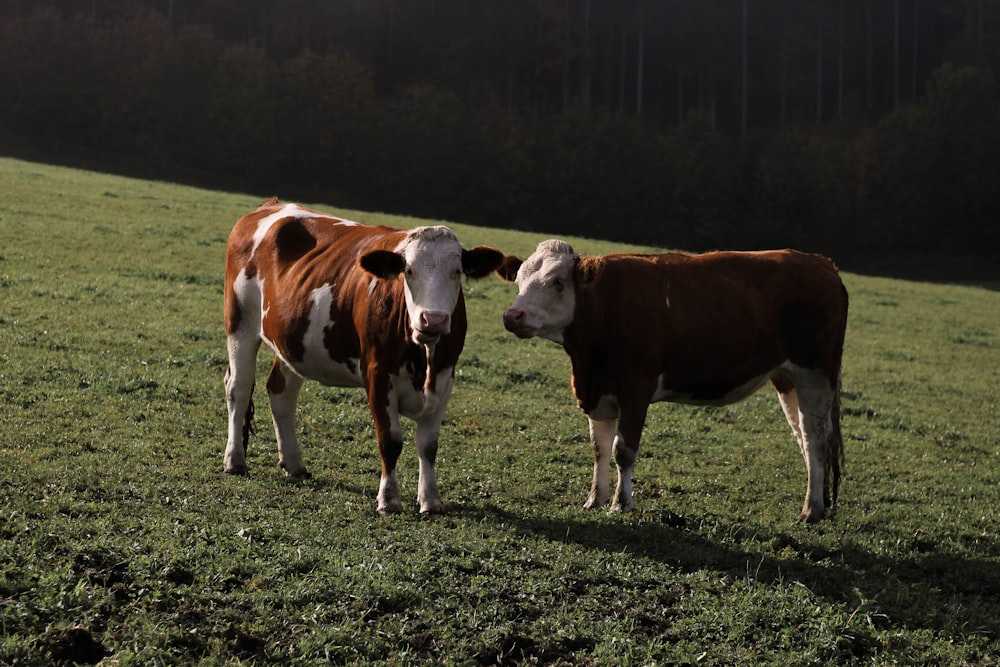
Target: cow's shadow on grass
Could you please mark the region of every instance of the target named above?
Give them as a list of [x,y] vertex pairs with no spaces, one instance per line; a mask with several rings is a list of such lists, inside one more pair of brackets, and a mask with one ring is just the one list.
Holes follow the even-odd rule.
[[524,534],[584,547],[616,558],[625,553],[667,564],[681,572],[714,571],[736,580],[751,580],[766,585],[783,585],[793,581],[829,602],[851,609],[865,607],[867,614],[886,618],[890,623],[911,628],[924,628],[946,636],[974,634],[1000,638],[1000,565],[987,558],[1000,553],[1000,542],[992,539],[979,547],[985,558],[970,558],[939,550],[932,544],[917,544],[911,553],[889,557],[874,553],[845,538],[835,550],[802,544],[782,531],[740,524],[723,525],[715,518],[715,533],[747,537],[748,548],[732,547],[713,541],[689,527],[693,521],[672,513],[619,523],[595,522],[589,513],[581,511],[580,518],[551,518],[519,515],[495,506],[464,509],[512,526]]

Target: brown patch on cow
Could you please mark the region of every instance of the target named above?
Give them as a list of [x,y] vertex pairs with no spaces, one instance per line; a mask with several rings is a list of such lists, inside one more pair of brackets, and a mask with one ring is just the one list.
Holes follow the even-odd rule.
[[274,362],[266,384],[269,394],[280,394],[284,392],[286,385],[286,380],[282,369],[280,360],[276,358]]
[[277,286],[268,286],[265,282],[265,290],[269,292],[264,301],[272,306],[263,321],[263,330],[268,339],[274,343],[289,360],[297,362],[303,360],[305,355],[305,336],[310,324],[309,316],[312,303],[312,299],[305,299],[294,301],[284,300],[278,295],[271,292]]
[[420,362],[419,357],[412,357],[405,363],[406,371],[410,376],[412,387],[415,391],[420,391],[424,385],[426,376],[426,364]]
[[225,303],[225,328],[227,335],[232,335],[238,328],[242,318],[242,313],[232,284],[230,283],[226,294]]
[[506,255],[496,269],[497,275],[507,282],[515,282],[518,270],[523,262],[521,259],[513,255]]
[[478,246],[470,250],[462,249],[462,268],[463,274],[470,278],[477,279],[485,277],[498,268],[506,259],[502,252],[490,247]]
[[594,257],[583,257],[578,260],[575,277],[579,285],[585,285],[593,282],[600,273],[603,262],[603,257]]
[[358,265],[372,276],[383,279],[392,279],[404,271],[406,267],[404,258],[399,254],[392,251],[379,249],[366,253],[358,258]]
[[779,370],[771,376],[771,382],[777,392],[781,394],[787,394],[794,390],[795,388],[790,374],[783,370]]
[[278,261],[283,264],[287,264],[297,261],[317,246],[317,240],[309,231],[301,220],[292,218],[282,223],[275,232],[275,239]]

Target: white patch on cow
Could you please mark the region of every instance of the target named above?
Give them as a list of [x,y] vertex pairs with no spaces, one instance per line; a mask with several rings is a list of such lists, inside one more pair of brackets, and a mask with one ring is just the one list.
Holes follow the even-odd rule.
[[604,394],[599,399],[595,407],[589,410],[588,415],[591,419],[600,421],[617,420],[620,414],[620,406],[618,396],[614,394]]
[[430,391],[427,383],[418,389],[414,387],[413,377],[404,366],[399,372],[391,377],[393,396],[397,403],[401,414],[415,421],[419,421],[426,416],[436,413],[441,406],[441,396],[449,396],[453,382],[454,367],[447,367],[440,370],[435,379],[436,392]]
[[590,494],[584,506],[587,510],[602,507],[608,502],[610,497],[609,484],[609,472],[612,448],[617,428],[617,418],[597,419],[593,413],[588,414],[590,434],[594,459],[593,481]]
[[284,360],[287,364],[303,377],[317,381],[327,386],[354,387],[363,387],[363,380],[359,371],[359,360],[351,358],[344,364],[330,358],[325,342],[327,331],[337,324],[330,319],[331,306],[333,295],[333,285],[327,284],[312,291],[308,326],[303,338],[304,352],[302,361]]
[[813,369],[800,366],[788,361],[786,361],[779,367],[789,372],[793,379],[796,388],[800,391],[813,391],[821,393],[833,392],[833,388],[824,373],[818,369]]
[[248,277],[246,269],[242,269],[233,281],[232,288],[238,300],[241,312],[241,322],[252,322],[259,319],[258,310],[261,304],[262,282],[257,278]]
[[328,220],[338,224],[349,226],[356,226],[361,224],[353,221],[340,219],[329,215],[307,210],[296,204],[289,203],[284,205],[281,209],[259,220],[253,238],[253,248],[252,253],[256,253],[257,249],[273,225],[278,221],[289,218],[312,218]]
[[399,408],[399,412],[405,416],[410,417],[421,412],[424,405],[423,395],[413,387],[412,375],[404,365],[397,373],[390,376],[391,387],[389,399],[395,401]]
[[324,347],[324,337],[328,328],[334,324],[329,318],[333,297],[332,284],[327,283],[314,290],[311,295],[311,304],[309,318],[309,325],[305,333],[303,342],[304,348],[304,356],[303,363],[310,366],[323,363],[319,356],[327,356]]
[[279,210],[259,220],[253,238],[253,247],[252,254],[256,253],[257,249],[270,229],[277,221],[291,217],[302,217],[305,213],[301,208],[294,204],[286,204]]

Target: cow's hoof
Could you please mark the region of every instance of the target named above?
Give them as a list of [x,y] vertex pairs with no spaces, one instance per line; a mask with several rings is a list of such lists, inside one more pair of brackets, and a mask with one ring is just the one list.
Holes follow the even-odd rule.
[[311,478],[311,474],[303,465],[293,466],[289,466],[279,460],[279,467],[282,468],[287,476],[293,478],[306,479]]
[[248,476],[249,472],[248,468],[246,464],[240,465],[234,465],[224,466],[224,472],[229,475]]
[[591,496],[586,502],[583,506],[583,509],[590,510],[595,509],[599,509],[603,507],[607,504],[607,499],[602,500],[598,498]]
[[383,517],[402,513],[403,509],[400,501],[395,501],[388,504],[380,506],[377,509],[378,514]]
[[625,504],[615,501],[611,506],[609,510],[610,513],[624,513],[632,511],[634,508],[634,503],[631,501]]
[[816,523],[824,519],[825,511],[822,507],[818,509],[805,509],[799,514],[798,521],[806,523]]
[[420,503],[420,514],[431,514],[435,515],[444,513],[444,508],[443,503],[439,500]]

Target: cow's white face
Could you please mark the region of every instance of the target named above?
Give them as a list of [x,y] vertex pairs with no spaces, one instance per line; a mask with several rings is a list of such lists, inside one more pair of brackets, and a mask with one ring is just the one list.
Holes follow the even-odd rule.
[[548,240],[539,244],[535,252],[520,264],[515,277],[509,275],[503,276],[516,282],[519,292],[511,307],[506,310],[503,316],[505,327],[520,338],[537,336],[562,343],[565,329],[573,321],[575,306],[574,268],[579,257],[568,243],[556,240]]
[[407,312],[409,319],[412,339],[421,344],[432,345],[451,331],[451,317],[460,295],[464,252],[455,234],[445,226],[413,228],[393,251],[375,250],[359,257],[360,266],[377,278],[394,279],[402,273]]
[[457,238],[449,228],[442,226],[416,228],[409,232],[405,240],[395,251],[404,258],[405,267],[403,271],[405,298],[413,339],[422,344],[433,344],[442,336],[450,333],[451,317],[459,297],[463,272],[462,261],[462,248]]

